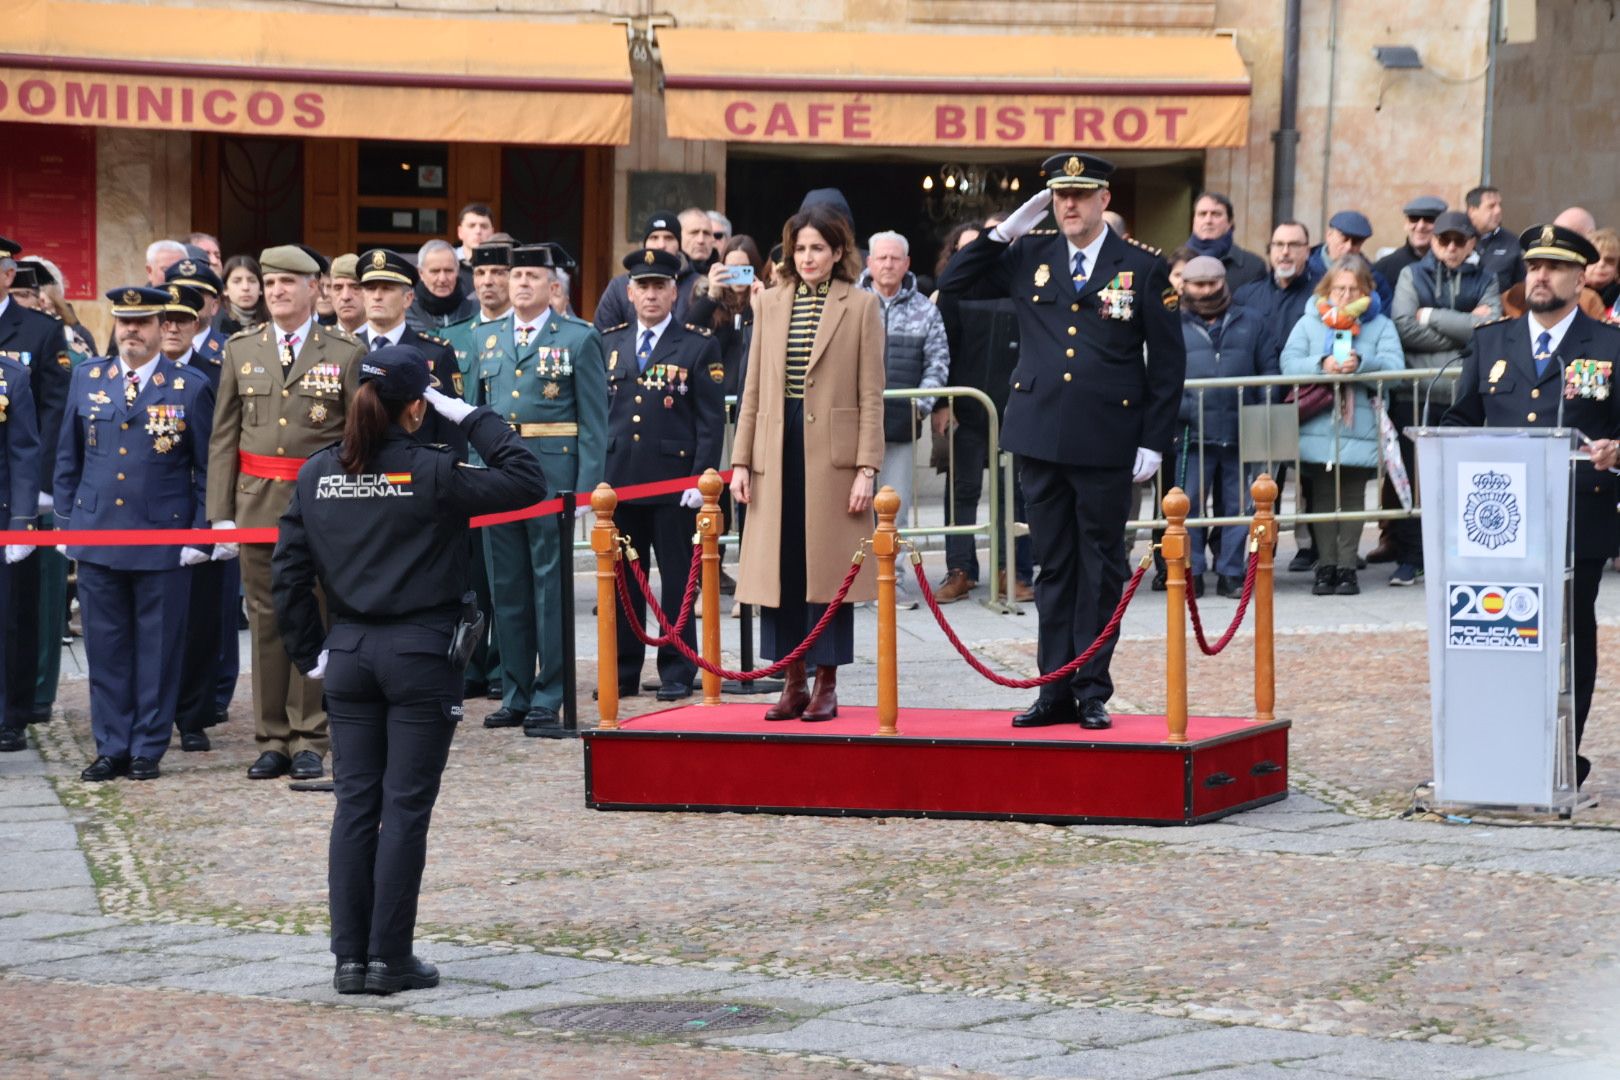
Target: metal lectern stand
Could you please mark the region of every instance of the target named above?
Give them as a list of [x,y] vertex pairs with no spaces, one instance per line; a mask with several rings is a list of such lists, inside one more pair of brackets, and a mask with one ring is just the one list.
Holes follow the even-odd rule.
[[1417,428],[1406,429],[1418,449],[1429,641],[1435,798],[1442,805],[1523,809],[1571,815],[1582,804],[1575,785],[1575,748],[1569,613],[1572,572],[1572,492],[1579,433],[1570,428]]

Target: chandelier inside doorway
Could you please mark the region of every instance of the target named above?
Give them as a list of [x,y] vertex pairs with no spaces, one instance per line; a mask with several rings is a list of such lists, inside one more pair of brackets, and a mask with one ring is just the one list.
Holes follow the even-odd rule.
[[1021,179],[1002,166],[946,163],[922,178],[921,186],[928,215],[933,222],[940,223],[984,218],[1007,205],[1021,190]]

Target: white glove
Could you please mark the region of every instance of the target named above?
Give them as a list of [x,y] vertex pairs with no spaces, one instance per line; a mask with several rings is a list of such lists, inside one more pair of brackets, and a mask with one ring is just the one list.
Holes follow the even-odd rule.
[[579,519],[592,512],[592,509],[588,502],[586,504],[576,505],[574,513],[575,518]]
[[329,650],[322,650],[319,654],[316,666],[308,672],[306,677],[312,679],[323,679],[325,674],[329,655]]
[[1138,448],[1132,473],[1133,483],[1145,483],[1152,479],[1157,472],[1162,461],[1162,456],[1159,452],[1145,448]]
[[1051,188],[1043,188],[1028,200],[1003,221],[991,229],[991,238],[999,242],[1010,243],[1025,235],[1045,218],[1052,196]]
[[681,507],[694,510],[702,507],[703,499],[700,490],[696,488],[692,488],[682,491],[679,502]]
[[[211,557],[213,561],[226,561],[237,558],[239,553],[239,545],[234,543],[219,543],[214,545]],[[212,528],[216,530],[233,530],[237,527],[234,521],[229,519],[213,522]]]
[[52,497],[49,493],[43,492],[39,494],[38,503],[38,513],[45,513],[54,510],[54,501]]
[[454,423],[458,424],[473,412],[475,407],[461,400],[449,397],[429,386],[424,392],[424,398],[437,413]]
[[210,561],[210,554],[198,548],[187,546],[183,546],[180,553],[179,562],[182,567],[190,567],[204,564]]
[[28,557],[36,549],[30,545],[5,545],[5,563],[12,564],[19,562]]
[[67,556],[67,545],[56,545],[55,550],[61,555],[65,557]]

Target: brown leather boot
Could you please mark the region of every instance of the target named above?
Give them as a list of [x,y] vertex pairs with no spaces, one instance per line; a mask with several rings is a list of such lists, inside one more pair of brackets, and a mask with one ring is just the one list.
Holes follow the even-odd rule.
[[822,665],[817,667],[814,688],[808,705],[804,708],[802,718],[803,722],[825,722],[837,716],[836,680],[837,667],[833,665]]
[[796,719],[802,715],[811,699],[806,686],[806,667],[803,660],[790,662],[784,673],[784,686],[777,703],[767,710],[764,717],[768,721],[778,721]]

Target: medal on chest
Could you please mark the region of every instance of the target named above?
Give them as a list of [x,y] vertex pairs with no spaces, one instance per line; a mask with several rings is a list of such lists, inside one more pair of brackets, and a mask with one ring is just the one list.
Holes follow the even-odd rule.
[[340,390],[342,371],[340,365],[333,363],[316,363],[300,379],[301,389],[307,393],[336,395]]
[[1105,288],[1098,292],[1099,312],[1103,317],[1128,322],[1133,316],[1135,299],[1134,286],[1134,272],[1127,271],[1116,275]]
[[1573,360],[1566,365],[1564,395],[1567,400],[1582,398],[1604,402],[1609,397],[1611,384],[1612,362],[1582,358]]
[[179,444],[181,433],[186,429],[185,414],[185,406],[178,404],[154,404],[147,406],[146,432],[154,436],[153,449],[160,454],[167,454]]

